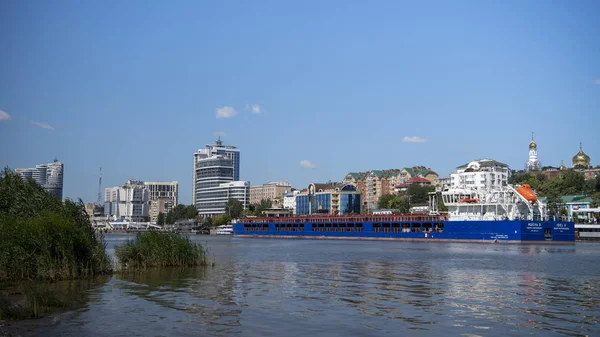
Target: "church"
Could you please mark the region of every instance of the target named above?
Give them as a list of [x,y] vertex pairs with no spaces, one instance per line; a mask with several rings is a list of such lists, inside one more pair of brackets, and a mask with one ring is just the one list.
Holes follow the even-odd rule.
[[532,134],[532,139],[529,145],[529,156],[525,169],[528,172],[536,171],[540,171],[541,169],[541,165],[538,159],[537,150],[537,145],[534,140],[533,133]]

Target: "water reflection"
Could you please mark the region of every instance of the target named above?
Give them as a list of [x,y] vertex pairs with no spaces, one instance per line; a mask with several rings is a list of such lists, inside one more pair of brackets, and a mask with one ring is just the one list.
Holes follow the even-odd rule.
[[373,242],[337,242],[216,238],[202,237],[215,256],[215,267],[187,269],[154,269],[139,273],[116,274],[107,284],[87,291],[85,308],[56,315],[60,324],[46,323],[33,331],[48,336],[122,336],[137,335],[172,336],[190,335],[225,336],[235,335],[254,336],[330,336],[399,334],[406,335],[452,335],[519,336],[524,334],[599,335],[598,321],[600,317],[600,271],[592,266],[600,257],[600,246],[567,247]]

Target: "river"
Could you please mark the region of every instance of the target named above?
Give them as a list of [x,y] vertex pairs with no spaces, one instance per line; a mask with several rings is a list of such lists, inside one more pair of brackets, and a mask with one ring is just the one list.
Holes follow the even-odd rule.
[[[214,266],[184,270],[174,269],[155,270],[137,274],[118,274],[88,288],[80,295],[83,300],[79,307],[35,320],[4,322],[0,328],[12,335],[63,336],[347,336],[420,336],[443,335],[461,336],[584,335],[600,335],[600,243],[579,243],[565,246],[357,241],[245,239],[222,236],[192,236],[209,248]],[[106,235],[107,246],[112,255],[115,246],[132,237],[128,235]]]

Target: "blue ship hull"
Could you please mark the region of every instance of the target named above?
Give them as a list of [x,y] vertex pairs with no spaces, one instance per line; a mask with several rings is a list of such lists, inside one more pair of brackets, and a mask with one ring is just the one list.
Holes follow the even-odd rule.
[[562,243],[566,244],[575,243],[574,222],[514,220],[482,221],[450,221],[389,223],[381,222],[346,222],[342,223],[330,222],[325,223],[303,222],[292,222],[288,223],[278,218],[275,222],[248,220],[233,224],[234,236],[241,237],[289,238],[324,239],[400,240],[415,241],[439,241],[484,242],[529,243]]

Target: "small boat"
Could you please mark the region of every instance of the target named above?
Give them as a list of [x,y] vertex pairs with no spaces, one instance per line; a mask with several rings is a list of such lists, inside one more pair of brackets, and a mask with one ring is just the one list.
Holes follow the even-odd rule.
[[233,229],[232,225],[222,225],[217,228],[216,235],[233,235]]

